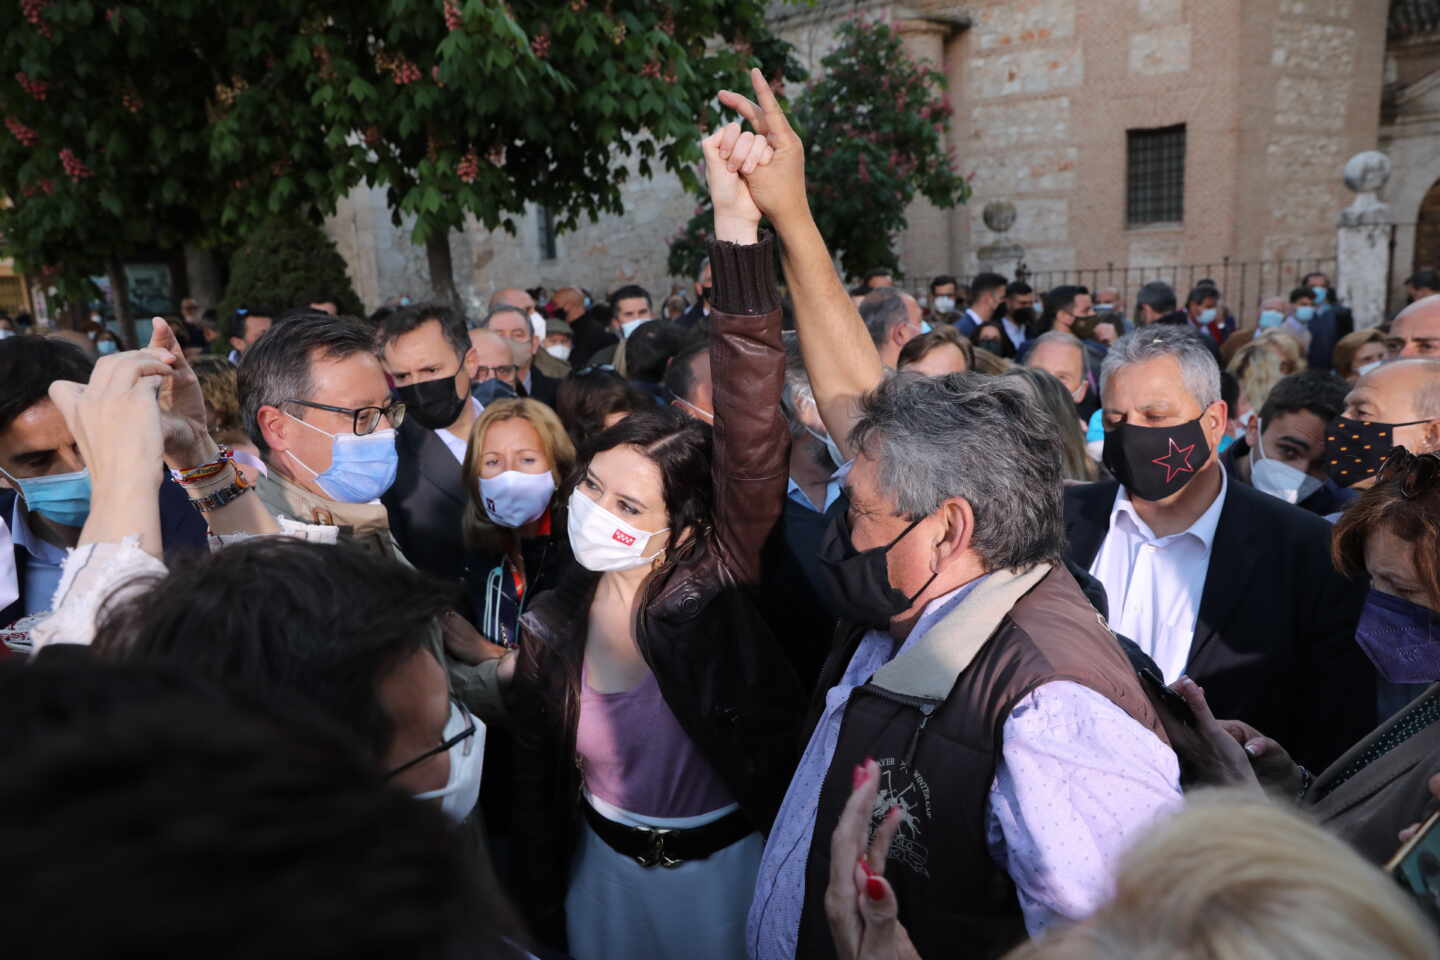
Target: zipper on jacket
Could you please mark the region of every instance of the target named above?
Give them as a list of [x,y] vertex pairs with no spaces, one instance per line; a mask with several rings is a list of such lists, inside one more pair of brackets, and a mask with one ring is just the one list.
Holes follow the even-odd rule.
[[905,755],[904,762],[907,768],[912,768],[914,756],[917,750],[920,737],[930,718],[939,706],[939,702],[929,699],[898,694],[868,683],[860,689],[873,696],[917,710],[921,715],[920,721],[912,735]]

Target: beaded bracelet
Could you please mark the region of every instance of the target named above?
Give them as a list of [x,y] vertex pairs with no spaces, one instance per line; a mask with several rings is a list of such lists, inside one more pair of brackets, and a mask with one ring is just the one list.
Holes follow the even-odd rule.
[[219,452],[216,459],[198,467],[177,471],[171,470],[172,476],[177,482],[183,485],[197,484],[219,475],[227,466],[234,465],[234,454],[232,449],[225,445],[218,445]]

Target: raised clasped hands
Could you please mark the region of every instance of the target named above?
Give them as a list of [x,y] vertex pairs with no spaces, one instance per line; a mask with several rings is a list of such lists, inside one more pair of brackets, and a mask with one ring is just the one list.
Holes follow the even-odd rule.
[[781,232],[809,218],[809,211],[805,189],[804,148],[760,70],[752,68],[750,76],[756,101],[732,91],[720,91],[719,98],[721,104],[740,113],[756,136],[763,137],[769,150],[762,162],[755,165],[734,163],[733,157],[743,145],[743,137],[738,136],[722,141],[719,147],[719,158],[731,164],[730,169],[739,169],[756,208]]

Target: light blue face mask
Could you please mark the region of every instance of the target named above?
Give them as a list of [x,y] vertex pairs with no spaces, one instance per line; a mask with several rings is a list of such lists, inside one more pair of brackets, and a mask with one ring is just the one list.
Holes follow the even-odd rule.
[[1215,320],[1217,313],[1216,308],[1208,308],[1201,311],[1198,322],[1206,324],[1211,323]]
[[1277,326],[1283,323],[1285,316],[1281,311],[1271,309],[1267,310],[1262,310],[1259,316],[1259,326],[1262,328],[1268,328]]
[[62,526],[83,527],[90,512],[91,478],[87,468],[78,472],[29,478],[18,478],[0,470],[18,488],[28,510]]
[[1312,320],[1316,311],[1314,306],[1300,306],[1296,308],[1295,317],[1299,322],[1307,324]]
[[647,317],[624,322],[621,325],[622,339],[628,339],[638,327],[646,323],[650,322],[652,318]]
[[97,343],[97,350],[100,355],[107,355],[116,353],[118,350],[118,346],[113,340],[104,340]]
[[1316,286],[1311,288],[1317,305],[1322,305],[1326,303],[1328,298],[1328,290],[1326,287]]
[[287,413],[291,419],[332,439],[332,464],[322,473],[317,473],[289,451],[285,451],[292,461],[311,474],[320,488],[335,501],[350,503],[366,503],[376,500],[388,490],[395,480],[398,468],[398,455],[393,428],[376,431],[363,437],[353,434],[332,434]]
[[933,328],[928,322],[922,320],[920,326],[922,335],[931,333]]

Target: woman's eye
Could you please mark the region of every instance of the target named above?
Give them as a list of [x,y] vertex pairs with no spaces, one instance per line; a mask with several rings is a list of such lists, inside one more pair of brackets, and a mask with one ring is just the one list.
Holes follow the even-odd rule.
[[627,514],[634,515],[638,513],[638,511],[627,503],[621,501],[620,506],[621,510]]

